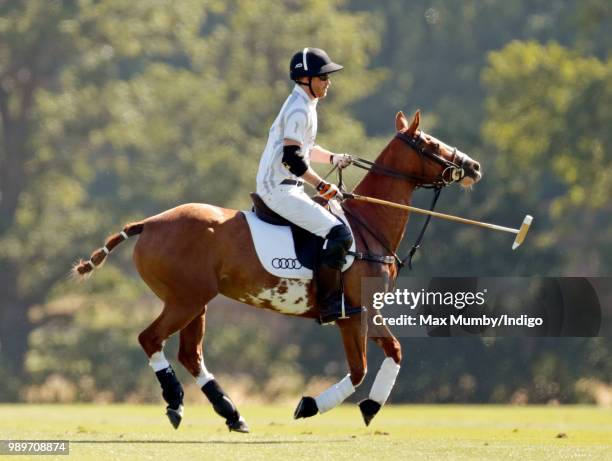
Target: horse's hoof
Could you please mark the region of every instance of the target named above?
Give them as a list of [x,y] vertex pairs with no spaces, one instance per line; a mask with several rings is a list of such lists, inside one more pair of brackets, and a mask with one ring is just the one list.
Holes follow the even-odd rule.
[[365,399],[360,402],[359,405],[366,426],[370,426],[369,425],[371,421],[381,408],[381,405],[377,402],[373,400],[369,399]]
[[305,396],[300,400],[294,412],[294,419],[304,418],[311,417],[315,415],[319,412],[315,399],[311,397]]
[[238,420],[233,422],[227,421],[226,420],[226,424],[230,432],[233,431],[243,433],[247,433],[251,432],[243,417],[241,416]]
[[183,407],[182,405],[177,409],[173,409],[169,407],[167,407],[167,409],[166,414],[170,422],[175,429],[179,429],[178,428],[182,420],[183,414]]

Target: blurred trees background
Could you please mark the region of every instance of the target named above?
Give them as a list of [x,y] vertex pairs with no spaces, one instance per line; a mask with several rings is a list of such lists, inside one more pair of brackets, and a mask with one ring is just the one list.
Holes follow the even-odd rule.
[[[486,178],[470,193],[444,191],[438,209],[514,227],[528,211],[537,219],[523,250],[513,254],[507,237],[439,221],[432,222],[415,264],[415,275],[493,275],[607,276],[612,268],[610,139],[612,86],[610,6],[606,0],[490,1],[390,0],[385,2],[300,0],[267,1],[203,0],[136,2],[77,0],[42,2],[5,1],[0,8],[0,401],[35,400],[159,400],[157,385],[135,337],[157,315],[160,305],[132,270],[129,247],[114,253],[111,262],[84,284],[66,278],[71,263],[90,252],[125,223],[192,200],[245,209],[270,124],[291,87],[286,74],[290,56],[305,45],[323,47],[347,69],[334,77],[330,97],[319,106],[319,142],[330,149],[373,158],[392,136],[394,112],[423,109],[424,128],[482,162]],[[611,339],[519,339],[487,340],[451,338],[403,340],[406,359],[394,401],[576,402],[597,399],[595,390],[612,380]],[[341,343],[335,330],[216,299],[209,313],[205,350],[210,369],[239,383],[245,393],[273,399],[293,395],[346,372]],[[420,227],[420,218],[413,217],[407,231],[407,247]],[[425,205],[431,197],[423,191],[415,196],[415,205]],[[376,370],[382,355],[372,350],[370,371]],[[168,357],[177,349],[171,340]]]

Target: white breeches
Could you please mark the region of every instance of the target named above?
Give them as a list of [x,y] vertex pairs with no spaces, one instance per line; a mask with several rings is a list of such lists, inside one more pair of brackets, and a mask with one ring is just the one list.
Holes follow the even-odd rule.
[[331,229],[342,222],[321,206],[314,202],[304,191],[303,187],[299,187],[294,185],[279,185],[266,194],[260,196],[269,208],[281,216],[295,224],[318,236],[325,238]]

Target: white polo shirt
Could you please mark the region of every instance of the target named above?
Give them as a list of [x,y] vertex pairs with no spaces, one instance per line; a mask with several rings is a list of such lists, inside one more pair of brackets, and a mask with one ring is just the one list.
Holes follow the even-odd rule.
[[315,144],[317,129],[317,117],[316,108],[318,99],[310,99],[307,93],[301,86],[296,84],[292,92],[284,103],[270,130],[267,143],[259,164],[257,176],[257,193],[261,195],[268,194],[279,185],[282,180],[289,179],[300,180],[282,164],[283,150],[283,139],[290,139],[301,143],[301,152],[307,165],[310,165],[310,151]]

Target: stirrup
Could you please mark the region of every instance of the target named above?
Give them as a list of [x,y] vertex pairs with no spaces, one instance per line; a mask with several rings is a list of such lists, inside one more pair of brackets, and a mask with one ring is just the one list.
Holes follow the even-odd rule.
[[332,310],[325,312],[321,312],[319,316],[316,320],[318,324],[324,325],[331,324],[338,320],[342,320],[347,319],[351,316],[358,314],[360,314],[365,310],[364,307],[360,306],[353,307],[347,306],[342,303],[341,309],[332,311]]

